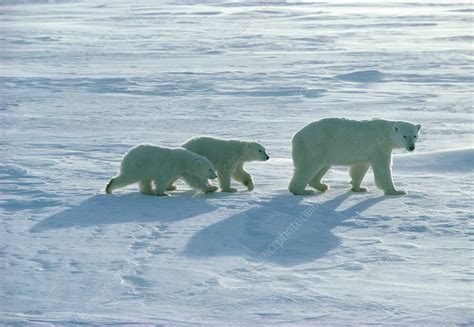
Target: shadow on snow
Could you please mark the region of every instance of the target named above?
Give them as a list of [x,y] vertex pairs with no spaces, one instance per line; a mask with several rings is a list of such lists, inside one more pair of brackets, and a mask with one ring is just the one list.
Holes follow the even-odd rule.
[[[340,239],[331,233],[332,229],[386,198],[383,196],[364,200],[342,211],[335,210],[354,193],[348,192],[322,203],[302,203],[303,197],[283,195],[276,196],[262,205],[256,206],[210,226],[202,230],[193,236],[184,249],[183,254],[192,257],[229,256],[242,256],[256,262],[269,262],[287,266],[292,266],[315,260],[322,257],[340,244]],[[302,222],[298,228],[297,219]],[[293,224],[296,228],[289,227]]]
[[136,222],[176,221],[189,218],[216,210],[216,207],[211,205],[199,195],[195,196],[189,196],[194,192],[186,192],[182,193],[178,193],[173,196],[164,198],[152,196],[145,196],[139,193],[135,193],[120,195],[108,195],[102,194],[93,196],[81,203],[64,211],[58,213],[39,222],[31,228],[30,232],[39,232],[53,229],[70,228],[74,227],[83,228],[92,226]]

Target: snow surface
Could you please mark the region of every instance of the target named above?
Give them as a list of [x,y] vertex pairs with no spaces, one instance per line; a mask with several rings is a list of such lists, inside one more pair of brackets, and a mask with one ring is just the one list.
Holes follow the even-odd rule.
[[[17,1],[0,1],[0,117],[2,149],[0,165],[0,324],[14,325],[193,324],[366,324],[474,325],[473,260],[473,116],[472,3],[468,1],[261,2],[123,2],[95,1],[81,2]],[[326,178],[332,190],[307,197],[292,197],[286,190],[291,173],[290,136],[309,122],[330,116],[364,119],[376,116],[422,123],[422,136],[413,155],[399,151],[394,158],[395,185],[409,190],[407,196],[387,197],[375,188],[370,172],[364,184],[371,189],[367,194],[349,193],[346,168],[331,169]],[[102,193],[106,182],[117,171],[122,153],[141,141],[173,146],[199,134],[259,140],[267,147],[271,161],[247,165],[257,184],[254,192],[202,195],[179,183],[179,191],[167,198],[143,196],[132,186],[110,197]]]

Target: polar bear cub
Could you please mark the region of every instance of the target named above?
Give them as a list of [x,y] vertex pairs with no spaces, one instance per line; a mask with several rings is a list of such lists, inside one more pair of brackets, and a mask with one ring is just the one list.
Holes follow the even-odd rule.
[[119,174],[111,179],[106,186],[106,193],[110,194],[116,189],[124,187],[131,184],[138,183],[140,192],[147,195],[154,195],[163,196],[168,195],[165,191],[174,189],[172,186],[175,181],[182,177],[191,187],[202,190],[204,192],[211,192],[215,190],[202,181],[209,178],[213,179],[217,177],[209,160],[197,154],[182,148],[170,148],[147,144],[140,144],[129,150],[124,156],[121,163]]
[[361,121],[333,118],[329,118],[311,123],[296,133],[292,140],[292,153],[294,165],[294,174],[289,186],[289,191],[296,195],[312,194],[312,191],[304,189],[308,184],[314,188],[324,192],[329,186],[320,181],[332,165],[346,165],[350,166],[349,172],[352,186],[351,190],[355,192],[366,192],[367,188],[361,187],[361,183],[368,169],[372,167],[377,187],[383,190],[386,195],[398,195],[405,194],[405,190],[397,190],[393,184],[391,167],[392,161],[392,150],[396,148],[404,148],[410,151],[414,150],[421,126],[402,121],[392,121],[377,119]]
[[[238,140],[227,140],[210,137],[196,137],[185,142],[182,147],[194,152],[207,158],[212,163],[216,170],[218,177],[221,191],[226,192],[235,192],[238,190],[231,187],[231,178],[233,177],[236,181],[240,182],[247,187],[249,191],[254,190],[254,183],[251,175],[243,167],[246,162],[255,161],[265,161],[269,159],[265,149],[262,145],[257,142],[250,142]],[[212,187],[205,177],[203,182],[208,184],[208,187]]]

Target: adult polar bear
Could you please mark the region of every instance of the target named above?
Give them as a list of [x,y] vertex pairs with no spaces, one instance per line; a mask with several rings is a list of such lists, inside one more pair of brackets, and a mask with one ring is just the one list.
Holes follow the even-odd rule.
[[387,195],[398,195],[405,194],[405,191],[395,189],[392,179],[391,165],[392,161],[392,150],[396,148],[404,148],[410,151],[414,150],[421,126],[402,121],[392,121],[377,119],[362,121],[334,118],[327,118],[309,124],[295,134],[292,140],[292,153],[294,165],[294,174],[289,186],[289,191],[296,195],[311,195],[312,191],[304,189],[308,184],[314,188],[324,192],[329,186],[320,181],[332,165],[350,165],[349,173],[351,177],[352,191],[357,192],[367,192],[366,188],[361,187],[361,182],[370,166],[373,170],[376,184]]
[[[252,142],[237,140],[227,140],[204,136],[190,139],[180,146],[205,157],[212,163],[216,170],[218,177],[221,191],[226,192],[235,192],[238,190],[231,187],[231,179],[232,177],[247,187],[249,191],[254,190],[254,183],[250,174],[243,167],[245,162],[254,161],[265,161],[269,159],[265,149],[262,145],[257,142]],[[214,187],[208,183],[206,178],[204,182],[210,187]]]
[[215,191],[216,187],[210,187],[206,184],[202,182],[203,177],[212,179],[217,177],[209,160],[197,154],[182,148],[171,148],[163,147],[147,144],[140,144],[129,150],[124,156],[121,163],[119,175],[112,178],[108,183],[106,187],[106,193],[111,194],[114,189],[121,188],[134,183],[139,183],[140,192],[147,195],[154,195],[163,196],[167,195],[164,191],[176,189],[171,185],[178,179],[182,177],[191,187],[201,190],[206,193]]

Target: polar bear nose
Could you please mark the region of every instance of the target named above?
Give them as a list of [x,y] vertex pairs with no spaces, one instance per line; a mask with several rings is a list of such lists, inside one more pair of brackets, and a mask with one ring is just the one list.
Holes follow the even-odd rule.
[[266,159],[267,160],[271,159],[270,158],[267,154]]
[[415,146],[410,146],[408,150],[411,151],[413,151],[415,148]]

